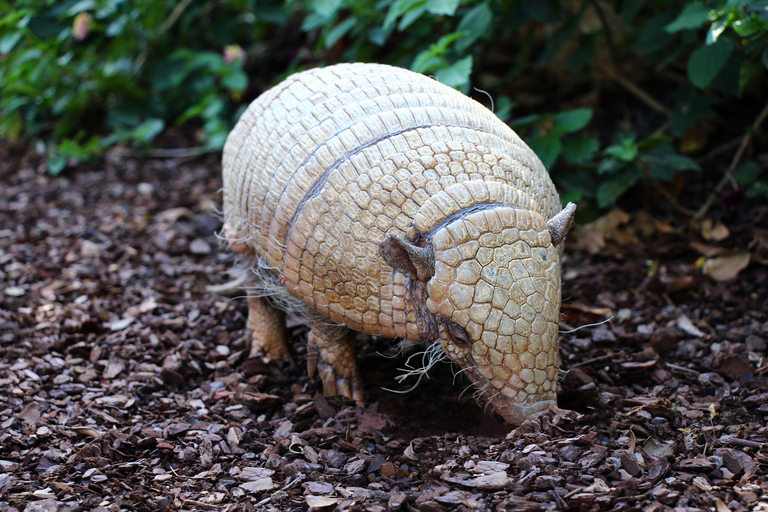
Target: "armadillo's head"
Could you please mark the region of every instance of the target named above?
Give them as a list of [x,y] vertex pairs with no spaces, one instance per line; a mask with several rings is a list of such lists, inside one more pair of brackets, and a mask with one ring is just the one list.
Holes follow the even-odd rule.
[[534,211],[491,201],[471,206],[441,217],[427,236],[419,235],[415,241],[390,238],[381,245],[383,258],[394,268],[408,274],[410,267],[412,278],[426,284],[426,310],[437,321],[441,345],[448,356],[461,367],[485,400],[509,422],[517,425],[556,404],[556,387],[559,364],[558,345],[558,321],[560,305],[560,258],[557,246],[571,226],[575,205],[570,205],[548,223]]

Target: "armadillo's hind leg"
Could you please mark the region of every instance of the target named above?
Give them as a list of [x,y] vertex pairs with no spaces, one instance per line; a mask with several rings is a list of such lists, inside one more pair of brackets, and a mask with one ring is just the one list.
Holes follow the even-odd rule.
[[323,393],[327,396],[341,395],[359,402],[363,402],[363,388],[356,356],[356,346],[354,333],[342,326],[330,326],[310,321],[311,329],[308,336],[308,370],[311,378],[317,370],[323,385]]
[[287,342],[288,337],[285,319],[285,312],[274,307],[265,298],[254,296],[249,294],[247,298],[248,308],[247,328],[252,332],[252,340],[250,358],[266,358],[284,360],[289,358],[289,354]]

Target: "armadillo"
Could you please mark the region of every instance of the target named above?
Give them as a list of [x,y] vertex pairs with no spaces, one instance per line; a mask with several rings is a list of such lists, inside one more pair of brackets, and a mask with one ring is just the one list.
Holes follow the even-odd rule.
[[335,65],[294,74],[253,101],[227,138],[223,153],[224,236],[234,252],[242,253],[253,276],[248,289],[248,326],[253,332],[252,355],[278,359],[288,356],[285,311],[301,312],[308,320],[309,373],[319,373],[325,395],[341,395],[362,401],[363,386],[356,358],[355,330],[374,336],[437,343],[477,388],[476,395],[512,424],[519,424],[556,405],[562,241],[572,226],[575,204],[563,209],[557,192],[541,161],[519,136],[480,103],[424,75],[387,65],[354,63]]

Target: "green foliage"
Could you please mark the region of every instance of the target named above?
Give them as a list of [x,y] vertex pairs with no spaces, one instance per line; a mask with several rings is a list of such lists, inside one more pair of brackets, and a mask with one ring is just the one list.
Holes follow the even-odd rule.
[[514,121],[511,125],[514,129],[522,130],[529,126],[537,126],[540,131],[528,139],[528,143],[537,154],[547,168],[551,168],[562,155],[567,161],[575,163],[585,163],[591,161],[599,147],[599,141],[593,137],[585,135],[569,136],[569,134],[580,131],[588,125],[593,115],[593,109],[581,108],[556,114],[531,116]]
[[[218,2],[216,9],[187,0],[176,3],[147,0],[0,0],[0,36],[0,132],[13,139],[41,139],[48,143],[50,172],[60,172],[69,159],[83,160],[99,154],[115,143],[147,145],[167,126],[187,120],[199,120],[203,129],[203,143],[212,148],[220,148],[232,123],[237,103],[248,86],[248,77],[243,70],[243,54],[232,51],[225,55],[227,44],[265,28],[267,23],[247,14],[248,10],[266,10],[264,5],[235,0]],[[284,22],[282,4],[274,2],[273,22]]]
[[617,136],[612,144],[602,151],[602,159],[597,169],[598,175],[602,176],[602,181],[597,190],[596,198],[598,206],[602,208],[611,206],[619,196],[643,179],[647,177],[663,182],[671,182],[679,171],[701,171],[699,165],[693,160],[685,156],[678,154],[671,144],[664,142],[663,138],[648,138],[639,142],[633,134]]
[[[0,51],[0,130],[6,137],[46,142],[51,172],[60,172],[69,161],[87,159],[116,144],[149,147],[161,131],[182,124],[197,127],[202,146],[219,149],[246,100],[258,94],[250,79],[265,75],[264,67],[248,67],[272,40],[279,40],[272,50],[289,55],[277,69],[287,72],[319,64],[341,61],[378,61],[406,67],[431,76],[493,106],[495,113],[521,134],[549,168],[567,200],[587,201],[601,208],[611,207],[624,193],[643,182],[661,184],[701,171],[695,160],[707,151],[706,135],[720,128],[719,144],[747,131],[757,112],[739,105],[766,102],[764,83],[768,66],[768,0],[623,0],[619,2],[568,2],[564,0],[321,0],[224,0],[216,3],[107,0],[0,0]],[[733,178],[751,196],[765,196],[768,190],[766,173],[756,161],[741,161]],[[607,84],[604,68],[622,76],[635,87]],[[568,84],[566,97],[545,88],[559,81]],[[615,110],[625,109],[627,100],[635,117],[624,119]],[[636,91],[650,90],[658,101],[654,104]],[[620,107],[610,100],[617,91],[624,93]],[[726,110],[731,113],[726,126],[716,118]],[[489,102],[472,87],[488,89]],[[593,90],[591,101],[574,92]],[[266,73],[269,82],[286,76]]]

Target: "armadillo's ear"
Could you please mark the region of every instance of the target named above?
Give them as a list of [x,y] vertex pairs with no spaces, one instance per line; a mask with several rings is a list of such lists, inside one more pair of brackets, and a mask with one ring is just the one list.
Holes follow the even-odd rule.
[[576,207],[575,203],[570,202],[564,209],[547,222],[547,228],[551,235],[552,244],[556,246],[563,240],[570,230],[573,224]]
[[435,264],[434,253],[431,248],[424,248],[413,245],[410,241],[396,237],[392,235],[389,235],[379,243],[379,252],[382,257],[393,269],[413,278],[424,282],[428,281],[434,276],[435,270]]

